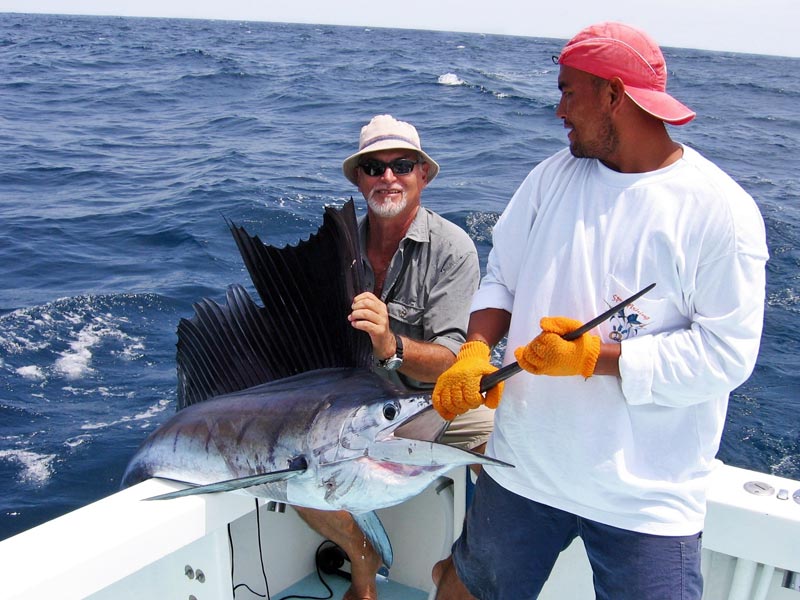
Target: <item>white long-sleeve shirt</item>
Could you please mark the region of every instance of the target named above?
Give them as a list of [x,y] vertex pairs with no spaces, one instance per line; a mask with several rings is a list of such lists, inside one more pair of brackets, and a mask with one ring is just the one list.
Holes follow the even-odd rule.
[[585,322],[654,281],[657,287],[593,331],[604,342],[621,342],[620,376],[566,377],[535,376],[522,371],[507,381],[487,453],[517,466],[513,469],[486,467],[493,479],[516,494],[613,526],[658,535],[690,535],[702,529],[705,512],[705,480],[713,467],[723,429],[729,393],[749,377],[756,360],[762,327],[767,253],[763,220],[752,198],[723,171],[686,146],[681,160],[661,170],[638,174],[618,173],[591,159],[575,159],[567,148],[538,165],[520,186],[496,226],[486,274],[470,308],[502,308],[512,313],[505,363],[515,360],[511,351],[538,335],[540,317],[563,315]]

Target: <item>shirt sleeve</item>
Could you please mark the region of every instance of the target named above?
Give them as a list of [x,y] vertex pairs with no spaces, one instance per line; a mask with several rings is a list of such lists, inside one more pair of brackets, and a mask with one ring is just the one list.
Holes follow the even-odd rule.
[[468,318],[468,306],[478,284],[480,274],[478,257],[473,243],[467,238],[470,249],[457,255],[453,255],[447,260],[437,281],[431,288],[426,308],[424,328],[426,340],[447,347],[456,355],[465,341]]
[[690,308],[689,324],[686,328],[623,341],[620,362],[621,387],[626,400],[631,405],[651,403],[666,406],[687,406],[707,401],[728,394],[747,379],[755,366],[763,324],[765,295],[765,263],[768,257],[762,220],[753,203],[753,212],[740,225],[746,239],[737,243],[737,248],[698,267],[695,289],[685,290]]

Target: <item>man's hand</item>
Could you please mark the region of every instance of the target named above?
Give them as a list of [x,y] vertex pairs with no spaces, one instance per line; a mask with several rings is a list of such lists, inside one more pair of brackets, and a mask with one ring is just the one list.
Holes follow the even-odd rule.
[[537,375],[568,376],[581,375],[587,379],[594,373],[600,350],[600,338],[595,335],[585,334],[573,341],[566,341],[561,336],[577,329],[582,325],[579,321],[563,317],[545,317],[540,320],[541,333],[527,345],[517,348],[514,353],[518,363],[525,370]]
[[374,356],[378,359],[384,359],[394,355],[396,348],[396,344],[394,335],[390,328],[390,323],[386,304],[371,292],[363,292],[355,297],[351,307],[352,311],[348,317],[353,327],[369,334],[372,343]]
[[433,393],[433,404],[435,408],[444,419],[450,420],[470,409],[476,408],[484,402],[488,408],[498,408],[503,386],[502,382],[487,392],[485,398],[480,392],[480,384],[483,376],[495,372],[498,368],[490,363],[490,348],[482,342],[472,341],[464,344],[456,358],[456,362],[438,378]]

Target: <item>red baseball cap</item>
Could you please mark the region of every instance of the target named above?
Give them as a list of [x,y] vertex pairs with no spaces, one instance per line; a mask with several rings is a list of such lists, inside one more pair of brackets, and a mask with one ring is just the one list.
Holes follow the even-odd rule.
[[666,93],[667,72],[664,57],[659,47],[653,39],[643,31],[621,23],[605,22],[584,28],[564,46],[558,58],[558,64],[581,70],[605,79],[618,77],[624,82],[626,94],[643,110],[661,120],[674,125],[682,125],[692,120],[696,113]]

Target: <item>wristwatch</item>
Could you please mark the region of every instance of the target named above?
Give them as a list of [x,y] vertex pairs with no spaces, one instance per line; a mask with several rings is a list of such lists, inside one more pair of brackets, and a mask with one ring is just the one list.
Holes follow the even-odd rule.
[[378,361],[377,365],[389,371],[393,371],[399,369],[403,362],[403,346],[401,338],[399,335],[395,334],[396,348],[395,353],[391,356]]

